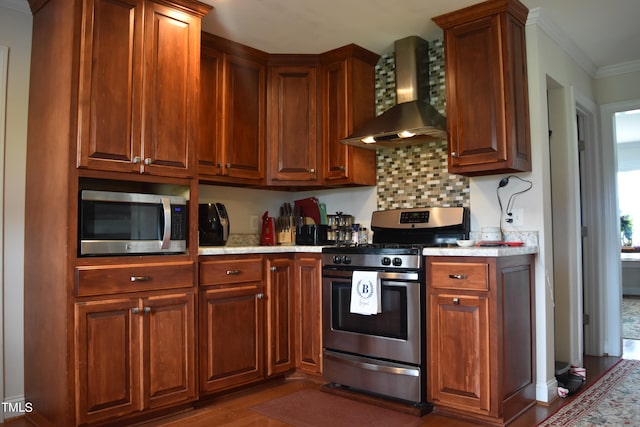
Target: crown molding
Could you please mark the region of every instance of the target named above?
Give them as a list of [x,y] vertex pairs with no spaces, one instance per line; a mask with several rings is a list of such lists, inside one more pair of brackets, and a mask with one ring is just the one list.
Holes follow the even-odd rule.
[[546,34],[569,56],[586,72],[592,77],[596,78],[597,67],[579,47],[575,43],[567,34],[566,32],[555,23],[549,13],[544,9],[539,7],[530,9],[526,25],[537,25]]
[[15,10],[19,12],[26,13],[31,15],[31,10],[29,4],[27,0],[0,0],[0,7]]
[[609,77],[640,71],[640,60],[633,61],[602,67],[598,69],[596,74],[596,78],[600,78]]

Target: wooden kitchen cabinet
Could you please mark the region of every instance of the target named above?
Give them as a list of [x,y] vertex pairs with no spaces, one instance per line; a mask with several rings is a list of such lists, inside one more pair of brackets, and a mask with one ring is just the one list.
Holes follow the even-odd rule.
[[205,124],[200,130],[199,155],[199,178],[204,181],[249,184],[253,185],[264,184],[266,161],[265,147],[266,135],[266,73],[267,55],[259,51],[207,33],[202,33],[201,83],[202,99],[200,106],[201,121]]
[[288,372],[295,368],[294,335],[294,306],[293,261],[290,257],[286,256],[270,256],[266,258],[266,296],[267,300],[266,313],[266,348],[267,376]]
[[535,403],[535,325],[533,255],[522,255],[495,258],[473,257],[427,257],[427,365],[427,400],[433,403],[438,410],[477,419],[486,424],[505,425]]
[[263,260],[261,255],[254,256],[222,256],[204,257],[200,264],[200,319],[199,323],[200,387],[201,395],[222,391],[261,380],[265,377],[264,356],[264,337],[265,333],[264,310]]
[[323,156],[323,178],[326,186],[348,185],[376,185],[376,151],[345,145],[339,142],[352,133],[358,126],[375,117],[375,69],[379,56],[353,44],[321,54],[321,125]]
[[166,407],[191,401],[196,398],[195,359],[194,353],[195,339],[194,306],[193,292],[156,294],[137,298],[119,298],[75,303],[76,344],[77,352],[75,365],[78,371],[78,384],[76,389],[77,424],[94,423],[134,414],[144,410]]
[[296,332],[295,336],[296,348],[296,368],[305,373],[320,376],[322,375],[322,301],[321,297],[322,291],[322,276],[321,254],[297,254],[295,258],[295,318]]
[[268,185],[319,185],[321,176],[319,167],[320,151],[318,104],[319,85],[317,55],[272,55],[268,71],[267,124],[267,166]]
[[197,104],[200,45],[200,20],[209,10],[208,6],[193,2],[183,5],[179,2],[157,2],[149,0],[85,0],[83,4],[78,103],[78,146],[77,167],[97,170],[140,173],[176,177],[193,177],[195,173],[196,130],[198,125]]
[[433,19],[444,31],[446,79],[446,104],[449,151],[449,173],[473,176],[531,171],[531,159],[525,33],[528,9],[517,0],[489,0]]

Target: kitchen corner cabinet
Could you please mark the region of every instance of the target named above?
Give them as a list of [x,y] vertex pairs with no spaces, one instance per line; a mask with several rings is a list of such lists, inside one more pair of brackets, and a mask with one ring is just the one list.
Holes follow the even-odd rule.
[[535,403],[535,323],[533,255],[494,257],[427,257],[427,331],[427,400],[433,403],[436,410],[474,418],[485,423],[503,425],[511,421]]
[[295,295],[296,353],[296,367],[302,372],[318,376],[322,376],[322,324],[321,275],[322,271],[321,258],[320,254],[297,254],[295,260]]
[[264,185],[266,162],[265,158],[266,130],[266,73],[267,55],[259,51],[207,33],[202,33],[201,74],[200,130],[199,155],[199,178],[204,181],[256,185]]
[[266,336],[267,376],[289,372],[295,368],[294,336],[294,297],[293,274],[293,260],[287,256],[268,256],[266,260],[266,290],[267,308],[266,323],[267,327]]
[[194,2],[158,2],[147,0],[85,0],[83,4],[78,99],[78,146],[77,167],[97,170],[140,173],[176,177],[195,177],[195,156],[198,119],[197,112],[198,77],[200,50],[200,20],[210,7]]
[[200,393],[204,395],[259,381],[264,378],[264,304],[263,263],[262,256],[224,256],[204,257],[200,262],[200,312],[199,327]]
[[446,79],[447,120],[449,139],[449,173],[473,176],[531,171],[531,159],[525,33],[528,9],[517,0],[489,0],[433,19],[444,31]]
[[321,54],[321,127],[323,154],[323,178],[325,186],[360,185],[376,185],[376,151],[345,145],[339,142],[352,133],[358,126],[375,117],[375,65],[380,57],[353,44]]
[[267,167],[268,185],[318,185],[320,181],[320,171],[319,167],[320,149],[318,122],[318,101],[319,87],[317,55],[272,55],[268,69],[267,124]]
[[145,297],[108,299],[75,303],[75,311],[78,384],[76,390],[77,424],[94,423],[134,414],[144,410],[165,407],[194,400],[196,396],[195,365],[194,349],[195,343],[194,302],[193,292],[155,294]]

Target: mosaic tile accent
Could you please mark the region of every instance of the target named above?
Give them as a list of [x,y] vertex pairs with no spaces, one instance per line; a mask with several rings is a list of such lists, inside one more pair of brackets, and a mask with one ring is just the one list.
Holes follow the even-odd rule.
[[[416,207],[446,207],[469,206],[469,181],[467,177],[447,173],[447,141],[436,141],[421,145],[397,148],[386,148],[377,151],[377,189],[378,209],[386,209]],[[431,104],[444,115],[446,105],[444,59],[444,48],[442,40],[429,41],[429,97]],[[376,67],[376,114],[381,114],[396,103],[395,88],[395,63],[393,53],[381,57]]]

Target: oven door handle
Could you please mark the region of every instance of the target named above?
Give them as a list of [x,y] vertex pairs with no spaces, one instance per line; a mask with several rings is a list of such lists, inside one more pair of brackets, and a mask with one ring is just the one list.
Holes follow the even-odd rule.
[[393,374],[417,377],[421,374],[419,368],[408,368],[397,365],[390,362],[378,361],[377,364],[373,364],[366,361],[367,359],[352,355],[335,353],[325,349],[324,357],[335,362],[358,367],[367,370]]
[[[382,280],[392,280],[415,281],[419,280],[419,272],[387,272],[379,271],[378,277]],[[345,278],[350,279],[353,275],[353,271],[349,270],[335,270],[324,270],[323,275],[325,277],[330,277]]]

